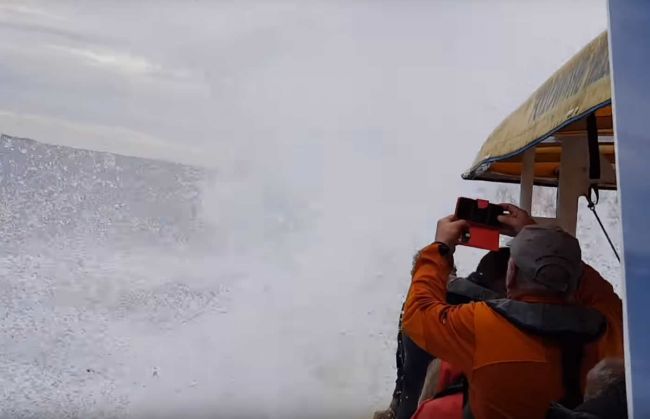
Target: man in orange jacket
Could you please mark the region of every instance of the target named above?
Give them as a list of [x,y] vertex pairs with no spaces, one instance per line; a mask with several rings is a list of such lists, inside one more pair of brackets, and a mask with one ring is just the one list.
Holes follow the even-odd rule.
[[[607,320],[606,329],[596,348],[598,359],[611,358],[624,358],[623,335],[623,326],[622,301],[615,293],[611,284],[603,278],[597,271],[587,264],[583,264],[584,270],[578,289],[575,295],[575,302],[583,306],[594,308],[600,312]],[[535,224],[535,222],[526,211],[511,204],[501,204],[511,215],[499,217],[499,221],[503,223],[504,229],[503,234],[514,236],[526,226]]]
[[580,402],[586,373],[605,354],[612,356],[622,349],[621,321],[617,316],[620,311],[620,303],[610,286],[590,268],[585,269],[577,240],[560,229],[532,226],[532,220],[524,211],[512,206],[509,215],[500,220],[517,235],[511,244],[511,257],[507,278],[508,299],[452,306],[445,303],[446,280],[453,266],[453,254],[460,237],[469,227],[465,221],[447,217],[438,223],[435,243],[423,249],[417,261],[404,313],[403,328],[415,343],[428,352],[460,368],[469,381],[469,402],[475,418],[544,418],[552,401],[560,401],[571,409]]
[[[458,385],[462,380],[462,373],[446,363],[432,362],[435,358],[414,344],[408,336],[402,333],[402,316],[400,315],[396,357],[397,377],[393,398],[388,409],[375,412],[373,419],[410,419],[423,401],[443,392],[450,394],[448,387],[454,387],[462,402],[463,391]],[[450,276],[447,285],[446,302],[453,305],[505,297],[505,279],[510,252],[509,248],[505,247],[495,251],[489,252],[482,257],[475,271],[466,278],[457,277],[453,272]],[[462,403],[458,412],[462,411]],[[414,259],[414,264],[417,259],[417,254]]]

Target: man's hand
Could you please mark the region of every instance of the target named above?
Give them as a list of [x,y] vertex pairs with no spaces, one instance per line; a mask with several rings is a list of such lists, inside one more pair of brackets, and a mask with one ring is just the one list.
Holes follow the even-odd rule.
[[469,231],[469,223],[464,220],[457,219],[453,214],[438,221],[435,239],[436,242],[444,243],[453,251],[456,245],[460,243],[461,237],[464,233]]
[[503,225],[500,231],[502,234],[515,237],[525,226],[529,225],[536,224],[533,218],[524,210],[512,204],[505,203],[499,205],[510,213],[508,214],[499,216],[498,221]]

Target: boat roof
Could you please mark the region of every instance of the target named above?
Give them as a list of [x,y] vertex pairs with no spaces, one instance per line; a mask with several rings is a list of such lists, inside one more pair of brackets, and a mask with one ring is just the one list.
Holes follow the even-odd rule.
[[[611,88],[607,32],[603,32],[568,61],[545,82],[518,108],[496,127],[484,143],[470,168],[463,175],[463,179],[519,183],[522,167],[522,154],[531,148],[535,148],[535,185],[558,186],[561,150],[561,142],[586,137],[587,128],[586,117],[595,112],[601,157],[613,167],[615,163],[615,153],[611,101]],[[616,181],[610,177],[599,181],[602,189],[616,189]]]

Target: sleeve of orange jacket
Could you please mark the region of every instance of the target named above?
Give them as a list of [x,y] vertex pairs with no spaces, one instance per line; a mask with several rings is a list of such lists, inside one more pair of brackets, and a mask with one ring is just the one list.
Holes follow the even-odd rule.
[[604,279],[597,271],[590,266],[585,265],[585,270],[576,297],[579,304],[596,309],[607,318],[607,329],[598,346],[600,358],[609,357],[623,357],[623,325],[622,302],[620,298],[615,293],[611,284]]
[[474,304],[468,304],[453,306],[446,304],[446,291],[447,279],[452,269],[450,262],[439,254],[438,245],[434,243],[421,251],[415,264],[412,282],[406,301],[404,311],[402,329],[418,346],[430,353],[458,367],[467,373],[471,370],[474,348]]

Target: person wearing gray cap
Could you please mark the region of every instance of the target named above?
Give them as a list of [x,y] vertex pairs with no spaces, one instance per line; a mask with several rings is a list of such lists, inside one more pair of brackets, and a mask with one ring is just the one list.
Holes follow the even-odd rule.
[[559,227],[553,226],[546,227],[535,225],[527,225],[510,243],[511,257],[509,263],[507,281],[508,297],[513,298],[526,295],[548,295],[566,299],[573,298],[584,269],[581,256],[581,250],[578,241]]
[[419,347],[460,368],[469,381],[469,405],[475,418],[544,418],[552,402],[559,401],[568,408],[576,407],[582,400],[582,383],[588,370],[596,364],[619,337],[617,325],[610,325],[610,317],[617,309],[604,313],[599,310],[599,304],[612,304],[611,295],[615,296],[609,285],[610,294],[604,297],[602,291],[608,290],[595,271],[582,262],[579,242],[560,228],[536,226],[526,212],[508,204],[508,215],[501,218],[503,232],[514,235],[506,282],[508,298],[453,306],[444,301],[447,277],[452,267],[455,247],[469,226],[467,222],[450,216],[439,221],[434,243],[423,249],[417,262],[404,310],[403,329]]
[[[607,326],[603,336],[598,342],[597,348],[597,355],[598,359],[611,358],[623,358],[624,354],[623,341],[623,326],[622,301],[616,294],[611,284],[607,281],[594,269],[586,263],[572,266],[583,271],[576,284],[570,281],[569,297],[573,299],[575,303],[585,307],[594,308],[607,318]],[[509,214],[498,218],[503,225],[502,234],[516,236],[525,228],[530,228],[536,223],[526,211],[511,204],[501,204]],[[574,244],[564,248],[565,253],[559,255],[565,259],[558,262],[562,267],[567,268],[566,259],[571,259],[575,260],[581,256],[575,252],[580,252],[578,241],[574,239],[567,233],[558,233]],[[531,251],[535,252],[543,242],[536,242],[534,237],[530,244],[536,244]],[[526,261],[523,260],[518,264],[524,266],[524,271],[529,268]],[[540,278],[539,281],[546,282],[553,288],[551,281]],[[532,238],[528,235],[520,237],[518,241],[522,243],[521,239]],[[573,287],[578,287],[572,297],[570,292]],[[554,269],[549,266],[545,273],[549,273],[548,269]],[[569,269],[566,274],[571,275]],[[535,231],[531,231],[533,236]]]

